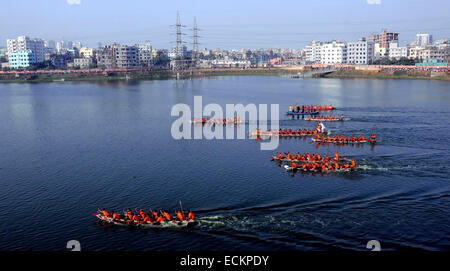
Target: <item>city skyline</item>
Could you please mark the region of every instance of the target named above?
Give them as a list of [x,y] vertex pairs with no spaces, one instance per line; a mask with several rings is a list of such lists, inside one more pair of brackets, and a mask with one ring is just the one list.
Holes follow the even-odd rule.
[[[188,48],[192,48],[192,26],[195,15],[199,29],[199,48],[215,49],[266,48],[290,48],[301,49],[313,40],[327,41],[332,40],[355,41],[360,37],[367,36],[384,28],[400,33],[400,45],[414,41],[417,33],[423,32],[433,34],[434,40],[450,36],[450,20],[446,13],[450,4],[443,1],[408,1],[407,10],[404,3],[394,3],[390,1],[360,0],[348,1],[322,1],[318,3],[286,1],[282,4],[272,5],[263,4],[253,1],[240,2],[232,1],[220,6],[204,1],[195,1],[188,3],[176,1],[163,5],[141,1],[134,1],[128,5],[141,7],[137,9],[130,9],[132,14],[122,12],[123,8],[120,1],[104,1],[70,0],[51,0],[38,3],[30,2],[26,5],[21,5],[19,1],[3,4],[8,13],[0,19],[0,24],[9,26],[0,30],[0,38],[4,40],[23,35],[57,41],[62,40],[78,41],[89,47],[97,47],[99,42],[106,44],[117,42],[124,44],[143,43],[149,39],[154,48],[172,48],[175,44],[175,28],[169,26],[175,24],[177,10],[179,10],[183,29],[183,40]],[[10,22],[18,15],[28,17],[30,20]],[[43,11],[37,15],[34,10],[38,9]],[[1,46],[6,46],[4,41]]]

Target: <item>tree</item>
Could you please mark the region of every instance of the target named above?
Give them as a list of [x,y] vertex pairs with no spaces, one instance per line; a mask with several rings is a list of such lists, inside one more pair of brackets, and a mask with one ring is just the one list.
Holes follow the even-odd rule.
[[160,55],[157,55],[154,59],[154,65],[159,66],[167,66],[170,62],[170,60],[168,56],[164,54]]

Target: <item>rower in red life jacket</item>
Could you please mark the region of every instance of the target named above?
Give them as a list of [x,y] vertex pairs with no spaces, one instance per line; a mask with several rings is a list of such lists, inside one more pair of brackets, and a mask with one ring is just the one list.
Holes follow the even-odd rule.
[[151,223],[151,220],[149,215],[145,215],[144,220],[143,218],[144,223],[148,223],[147,224]]
[[372,142],[373,141],[376,141],[376,137],[374,133],[373,133],[371,137]]

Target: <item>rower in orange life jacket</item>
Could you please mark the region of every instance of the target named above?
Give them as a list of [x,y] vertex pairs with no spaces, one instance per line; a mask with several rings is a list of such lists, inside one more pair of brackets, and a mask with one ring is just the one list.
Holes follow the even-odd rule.
[[151,221],[150,216],[149,215],[145,215],[144,220],[143,219],[144,223],[150,223]]
[[364,134],[361,135],[361,140],[363,141],[367,141],[366,140],[364,136]]
[[165,221],[165,220],[162,216],[158,216],[156,221],[160,223],[166,222]]
[[376,140],[376,137],[374,133],[373,133],[371,137],[371,140],[374,141]]
[[120,217],[113,209],[112,214],[112,218],[115,220],[120,220]]
[[356,166],[355,161],[352,157],[351,166],[353,168],[357,167]]
[[172,220],[170,214],[168,212],[164,211],[163,213],[165,217],[168,221],[171,221]]
[[181,221],[185,220],[184,219],[184,215],[180,212],[182,211],[178,211],[177,214],[178,219]]
[[298,168],[297,164],[293,161],[292,163],[292,167],[293,169],[297,169]]
[[195,218],[195,216],[193,212],[191,211],[189,211],[188,216],[189,220],[194,220]]
[[134,214],[133,218],[132,216],[132,221],[140,222],[139,221],[140,219],[138,215],[136,214]]
[[339,161],[339,154],[337,151],[335,154],[336,161]]
[[335,168],[338,169],[340,168],[339,164],[337,163],[339,162],[335,162]]
[[110,215],[106,209],[104,207],[103,210],[100,212],[104,215],[102,216],[109,217]]
[[129,210],[128,208],[127,212],[127,216],[129,220],[132,220],[133,218],[133,213],[130,208]]

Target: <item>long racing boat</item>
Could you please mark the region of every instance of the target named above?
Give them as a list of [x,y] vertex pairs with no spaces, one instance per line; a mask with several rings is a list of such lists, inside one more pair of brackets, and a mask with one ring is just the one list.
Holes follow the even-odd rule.
[[98,218],[101,221],[105,223],[126,226],[137,226],[142,227],[157,228],[178,227],[178,228],[182,227],[186,227],[195,223],[195,221],[193,220],[174,221],[156,222],[142,222],[144,221],[135,222],[128,220],[121,219],[117,220],[118,219],[113,219],[110,217],[106,217],[102,214],[101,213],[94,214],[94,216]]

